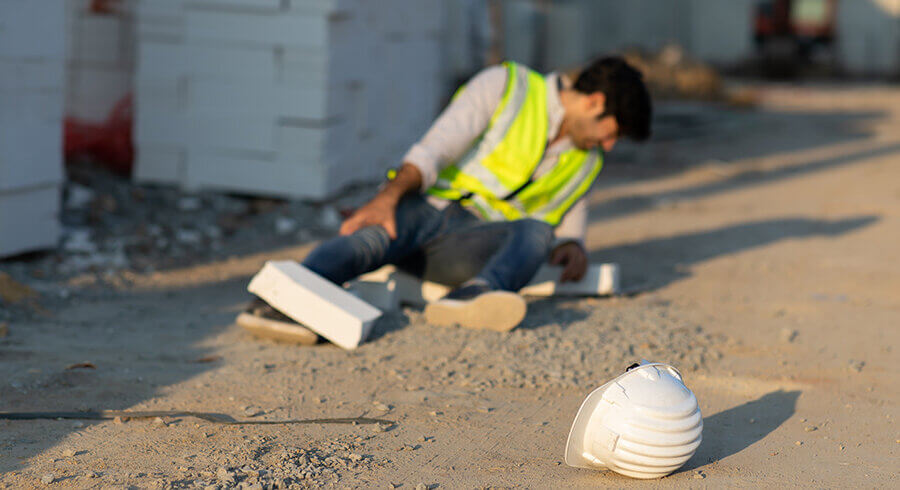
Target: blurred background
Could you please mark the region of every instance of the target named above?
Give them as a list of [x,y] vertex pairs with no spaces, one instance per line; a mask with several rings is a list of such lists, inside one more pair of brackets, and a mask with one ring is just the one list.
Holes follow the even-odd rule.
[[[53,262],[70,271],[127,266],[148,270],[180,257],[223,251],[222,237],[244,236],[247,251],[270,238],[306,240],[333,230],[341,217],[370,195],[372,187],[426,129],[456,88],[483,66],[511,58],[542,71],[573,71],[596,54],[621,53],[644,72],[658,101],[656,140],[664,142],[721,130],[758,106],[763,79],[782,87],[810,83],[855,84],[864,79],[890,84],[900,73],[900,0],[377,0],[0,0],[0,257],[56,248],[68,255]],[[655,163],[636,170],[643,176],[701,162],[698,156],[678,158],[658,143],[649,150],[624,145],[612,158],[612,164]]]

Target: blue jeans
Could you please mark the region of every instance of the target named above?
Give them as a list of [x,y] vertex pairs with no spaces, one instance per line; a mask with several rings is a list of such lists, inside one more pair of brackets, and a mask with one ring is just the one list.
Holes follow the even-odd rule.
[[348,236],[341,236],[325,241],[309,254],[303,263],[309,269],[339,285],[387,264],[392,264],[419,277],[451,286],[457,286],[473,278],[479,278],[495,289],[517,291],[528,283],[548,257],[554,240],[553,228],[547,223],[532,219],[501,222],[484,222],[455,202],[440,210],[433,207],[419,194],[411,194],[404,197],[398,205],[395,213],[397,236],[393,241],[381,226],[372,226],[361,229]]

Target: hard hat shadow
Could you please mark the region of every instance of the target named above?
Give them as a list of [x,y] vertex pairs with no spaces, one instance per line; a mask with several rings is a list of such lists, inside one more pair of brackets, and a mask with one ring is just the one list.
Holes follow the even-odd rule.
[[796,390],[790,391],[778,390],[764,395],[759,398],[704,418],[703,441],[694,456],[680,469],[676,473],[694,470],[707,464],[714,463],[748,448],[778,428],[795,413],[796,403],[802,391]]

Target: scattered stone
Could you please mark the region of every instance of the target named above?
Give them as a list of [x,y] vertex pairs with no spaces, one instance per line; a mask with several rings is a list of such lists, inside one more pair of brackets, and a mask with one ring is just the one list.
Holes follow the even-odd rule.
[[66,208],[75,210],[84,208],[90,204],[95,199],[95,195],[94,191],[87,187],[70,181],[67,186],[67,197],[65,203]]
[[416,490],[429,490],[429,486],[423,483],[419,483],[416,487]]
[[861,372],[866,363],[864,362],[866,361],[860,361],[852,359],[848,361],[848,369],[852,371],[857,373]]
[[202,201],[199,197],[191,196],[185,196],[178,199],[177,206],[180,211],[187,212],[191,212],[196,211],[200,209],[202,205]]
[[755,418],[751,418],[748,420],[749,424],[753,424],[757,421],[756,420]]
[[187,245],[197,245],[201,243],[203,238],[201,233],[196,230],[183,228],[176,231],[175,236],[176,241],[182,244]]
[[164,427],[168,426],[168,423],[160,417],[157,417],[153,419],[153,424],[157,426]]
[[363,459],[363,456],[357,453],[350,453],[348,457],[351,461],[356,462],[357,462]]
[[783,328],[780,332],[780,338],[782,342],[789,343],[793,342],[796,338],[799,333],[796,329]]
[[700,471],[695,471],[694,475],[693,476],[694,479],[703,479],[707,476]]
[[247,417],[254,417],[260,415],[264,413],[264,411],[258,407],[250,406],[246,406],[243,410],[243,414]]
[[65,457],[73,457],[77,455],[78,453],[79,452],[74,449],[67,449],[62,452],[62,456]]
[[116,416],[113,420],[114,424],[121,425],[128,421],[130,419],[127,417]]
[[75,428],[83,428],[85,425],[85,423],[81,421],[76,421],[72,423],[72,426]]
[[230,483],[234,482],[235,478],[234,472],[230,471],[225,467],[219,467],[216,473],[216,476],[221,482],[226,483]]
[[818,427],[810,425],[811,426],[807,426],[804,428],[805,432],[812,432],[817,430],[818,428]]
[[392,410],[390,406],[385,404],[378,401],[373,401],[373,405],[377,410],[385,412]]
[[47,485],[51,484],[55,481],[55,477],[53,473],[47,473],[42,476],[40,480],[43,484]]
[[798,440],[799,441],[795,441],[795,445],[797,446],[801,446],[803,444],[802,442]]
[[91,240],[91,230],[81,228],[69,230],[63,244],[63,250],[69,253],[86,254],[92,254],[98,251],[97,245]]
[[278,235],[287,235],[295,231],[297,227],[297,222],[293,219],[288,217],[282,216],[276,217],[275,226],[275,230]]
[[843,444],[839,444],[839,451],[844,451],[845,447]]

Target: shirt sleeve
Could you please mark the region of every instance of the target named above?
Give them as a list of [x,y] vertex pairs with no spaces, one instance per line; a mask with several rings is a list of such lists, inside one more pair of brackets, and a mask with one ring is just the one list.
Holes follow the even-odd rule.
[[461,157],[485,130],[494,112],[501,102],[506,86],[509,71],[503,65],[496,65],[483,70],[470,80],[466,87],[448,106],[435,121],[421,140],[414,144],[402,161],[416,166],[422,175],[422,192],[434,185],[441,170]]
[[574,204],[564,216],[559,225],[555,228],[556,246],[569,242],[576,242],[584,248],[586,232],[588,212],[587,200],[584,195]]

